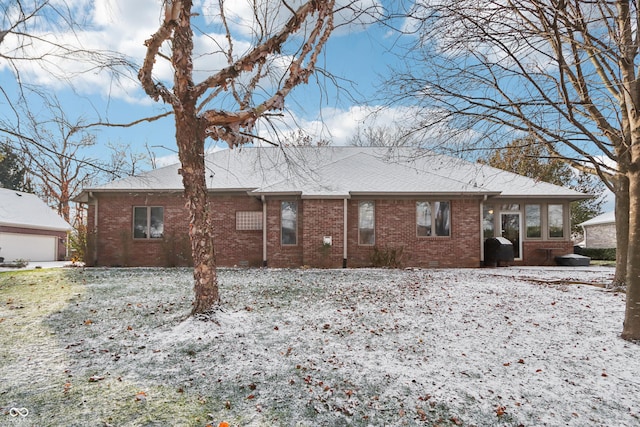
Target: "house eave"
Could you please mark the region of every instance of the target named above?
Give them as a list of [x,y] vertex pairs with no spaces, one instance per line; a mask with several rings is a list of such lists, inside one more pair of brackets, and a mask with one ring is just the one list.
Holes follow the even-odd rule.
[[42,225],[37,225],[26,223],[12,223],[4,222],[0,221],[0,227],[16,228],[25,229],[44,231],[59,232],[67,232],[73,229],[71,226],[59,227],[46,226]]
[[592,195],[562,195],[540,194],[504,194],[498,193],[497,195],[491,196],[493,199],[508,200],[520,200],[524,199],[535,200],[561,200],[565,201],[567,200],[572,201],[583,200],[596,197]]
[[469,197],[480,198],[500,195],[500,192],[476,191],[478,192],[410,192],[376,192],[354,191],[349,193],[353,197],[377,197],[375,196],[384,197]]
[[94,194],[103,193],[103,194],[114,193],[124,194],[127,193],[180,193],[185,192],[183,188],[174,189],[174,188],[155,189],[147,188],[132,188],[104,189],[84,189],[76,196],[71,200],[77,203],[88,203],[90,198],[92,198]]

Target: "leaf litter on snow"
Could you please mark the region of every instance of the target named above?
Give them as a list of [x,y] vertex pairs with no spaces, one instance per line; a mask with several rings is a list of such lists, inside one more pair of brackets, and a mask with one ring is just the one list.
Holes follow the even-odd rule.
[[[203,319],[189,317],[192,281],[189,269],[91,269],[85,271],[86,291],[48,321],[61,343],[70,371],[81,378],[104,377],[90,386],[109,387],[115,377],[136,387],[129,400],[147,388],[164,387],[194,401],[217,420],[228,419],[232,425],[422,425],[426,423],[448,425],[633,425],[638,423],[640,385],[634,376],[640,367],[640,348],[619,338],[624,309],[624,295],[605,292],[594,286],[546,287],[530,281],[569,280],[587,282],[607,281],[612,269],[504,268],[457,270],[278,270],[224,269],[220,271],[222,305]],[[139,403],[152,404],[158,391],[146,393]]]

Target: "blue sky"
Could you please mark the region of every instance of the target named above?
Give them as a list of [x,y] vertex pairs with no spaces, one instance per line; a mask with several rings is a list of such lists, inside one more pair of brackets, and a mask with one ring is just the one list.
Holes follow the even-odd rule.
[[[375,117],[369,114],[380,106],[376,98],[383,78],[388,77],[389,70],[398,60],[391,50],[398,36],[382,25],[363,23],[342,26],[335,31],[324,50],[319,64],[340,81],[341,90],[317,72],[318,84],[313,77],[309,84],[297,87],[285,103],[289,116],[285,117],[282,131],[286,133],[299,126],[314,137],[328,139],[335,145],[344,145],[361,128],[374,125],[393,126],[394,122],[410,115],[410,109],[400,107],[390,108]],[[50,72],[53,65],[63,72],[73,73],[78,71],[80,65],[60,58],[56,64],[48,64],[45,70],[32,63],[19,62],[22,82],[36,85],[59,97],[70,121],[81,119],[86,122],[105,121],[125,123],[167,111],[167,107],[150,99],[141,89],[134,71],[117,82],[105,71],[94,71],[74,74],[69,85],[55,78]],[[145,52],[144,40],[157,30],[162,14],[161,0],[73,0],[74,16],[87,23],[86,28],[76,34],[55,32],[55,39],[68,44],[80,44],[89,49],[106,49],[126,53],[134,62],[141,63]],[[109,156],[106,146],[111,145],[130,147],[133,152],[144,152],[149,145],[160,165],[176,162],[173,116],[151,123],[144,123],[131,128],[95,128],[97,144],[87,155],[97,157]],[[249,39],[245,17],[251,15],[247,9],[248,1],[229,0],[225,3],[229,9],[227,13],[237,42],[237,52],[247,47]],[[220,26],[210,18],[218,0],[195,0],[195,11],[201,14],[195,21],[199,28],[212,34],[220,34]],[[13,71],[0,61],[0,76],[4,90],[11,91],[14,80]],[[171,72],[168,67],[158,66],[157,77],[170,83]],[[200,64],[202,68],[215,69],[216,65],[225,64],[210,58],[204,58]],[[207,39],[196,33],[196,50],[204,51],[203,46]],[[364,8],[379,4],[377,0],[358,0],[357,4]],[[38,110],[40,100],[35,100],[29,109]],[[5,106],[0,106],[0,114],[11,114]],[[37,56],[39,47],[34,45],[31,52]],[[12,41],[4,39],[3,50]],[[215,145],[215,141],[207,140],[208,147]],[[292,5],[302,0],[291,0]],[[345,4],[350,0],[337,0]]]
[[[319,65],[337,78],[343,89],[337,89],[335,85],[318,74],[319,84],[312,78],[309,84],[296,88],[285,104],[292,116],[286,119],[289,131],[299,125],[311,134],[331,140],[335,144],[345,144],[360,125],[373,124],[368,114],[376,105],[364,106],[367,101],[374,97],[382,75],[394,58],[387,50],[395,39],[384,27],[372,25],[350,25],[336,30],[325,49]],[[59,97],[71,122],[81,117],[86,123],[101,120],[122,123],[157,114],[166,110],[166,106],[151,100],[141,89],[135,75],[131,74],[117,83],[106,72],[91,72],[74,75],[70,86],[54,78],[49,71],[30,64],[21,63],[21,77],[25,83],[36,84]],[[145,50],[143,43],[157,28],[162,11],[160,0],[74,0],[73,4],[77,14],[89,24],[86,30],[76,35],[84,47],[95,49],[108,49],[125,53],[133,60],[141,64]],[[163,163],[175,160],[175,148],[173,118],[168,117],[156,122],[142,124],[132,128],[101,128],[94,130],[98,141],[93,155],[100,156],[108,144],[129,146],[135,151],[143,151],[146,143]],[[243,47],[243,29],[240,22],[247,13],[245,1],[227,1],[229,20],[238,24],[233,30],[238,37],[238,51]],[[0,62],[0,77],[7,89],[14,80],[12,71]],[[218,1],[196,0],[196,11],[205,15],[208,7],[213,7]],[[56,65],[62,70],[77,71],[78,65],[61,59]],[[199,27],[216,31],[215,23],[199,17]],[[56,34],[56,38],[71,43],[77,43],[73,34]],[[170,69],[160,67],[158,74],[170,83]],[[379,125],[391,124],[393,112],[377,120]],[[376,4],[376,0],[360,0],[360,5],[364,7]],[[209,140],[208,145],[215,144]]]

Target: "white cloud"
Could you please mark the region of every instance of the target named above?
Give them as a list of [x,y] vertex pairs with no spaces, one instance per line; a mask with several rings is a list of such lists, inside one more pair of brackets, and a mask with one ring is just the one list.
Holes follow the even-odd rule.
[[[70,82],[78,93],[85,95],[99,95],[119,98],[135,104],[147,104],[150,100],[142,93],[136,74],[138,68],[119,67],[116,73],[112,73],[108,68],[82,61],[84,55],[70,55],[63,50],[54,48],[54,43],[81,50],[120,53],[140,65],[146,52],[144,43],[158,28],[163,15],[161,2],[157,0],[73,0],[55,0],[50,4],[63,10],[84,24],[83,28],[73,30],[60,26],[52,30],[50,22],[34,20],[27,31],[51,43],[34,41],[26,45],[17,37],[6,37],[2,45],[2,53],[22,50],[25,57],[39,57],[46,53],[47,61],[20,61],[18,68],[22,81],[60,90]],[[205,34],[197,33],[194,38],[196,82],[227,65],[227,59],[223,53],[228,44],[219,20],[217,1],[203,0],[194,4],[194,11],[200,15],[194,19],[204,24],[198,27],[210,32]],[[255,38],[256,24],[251,1],[226,1],[228,22],[237,37],[234,43],[235,56],[241,55],[249,50]],[[259,16],[266,15],[272,26],[278,26],[290,16],[289,11],[283,8],[280,0],[266,0],[260,2]],[[356,0],[336,16],[336,25],[341,25],[353,19],[354,14],[380,6],[378,0]],[[170,86],[174,77],[171,67],[167,60],[159,59],[154,68],[154,77]],[[372,19],[363,14],[360,20],[335,32],[362,30]],[[278,71],[283,71],[289,64],[282,58],[274,62]],[[295,8],[301,4],[303,0],[292,0],[289,4]],[[351,0],[338,0],[339,7],[345,6]],[[0,60],[0,70],[9,66],[7,62]]]

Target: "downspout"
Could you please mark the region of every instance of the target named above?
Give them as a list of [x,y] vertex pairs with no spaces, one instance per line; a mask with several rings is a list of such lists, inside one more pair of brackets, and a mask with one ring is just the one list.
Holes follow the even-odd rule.
[[94,214],[94,227],[93,231],[94,235],[93,252],[93,265],[97,265],[98,259],[98,198],[94,198],[93,193],[89,191],[89,198],[94,199],[95,203]]
[[347,209],[348,203],[348,199],[345,197],[343,207],[343,268],[347,268],[348,245],[347,237],[348,235],[347,231],[348,221]]
[[483,196],[483,200],[480,205],[480,234],[479,232],[480,240],[480,266],[484,265],[484,246],[483,237],[484,239],[483,232],[483,220],[484,220],[483,216],[484,204],[487,201],[488,197],[486,194]]
[[266,199],[264,195],[262,195],[261,198],[263,210],[263,216],[262,220],[263,224],[263,237],[262,235],[263,241],[263,267],[267,267],[267,208]]

